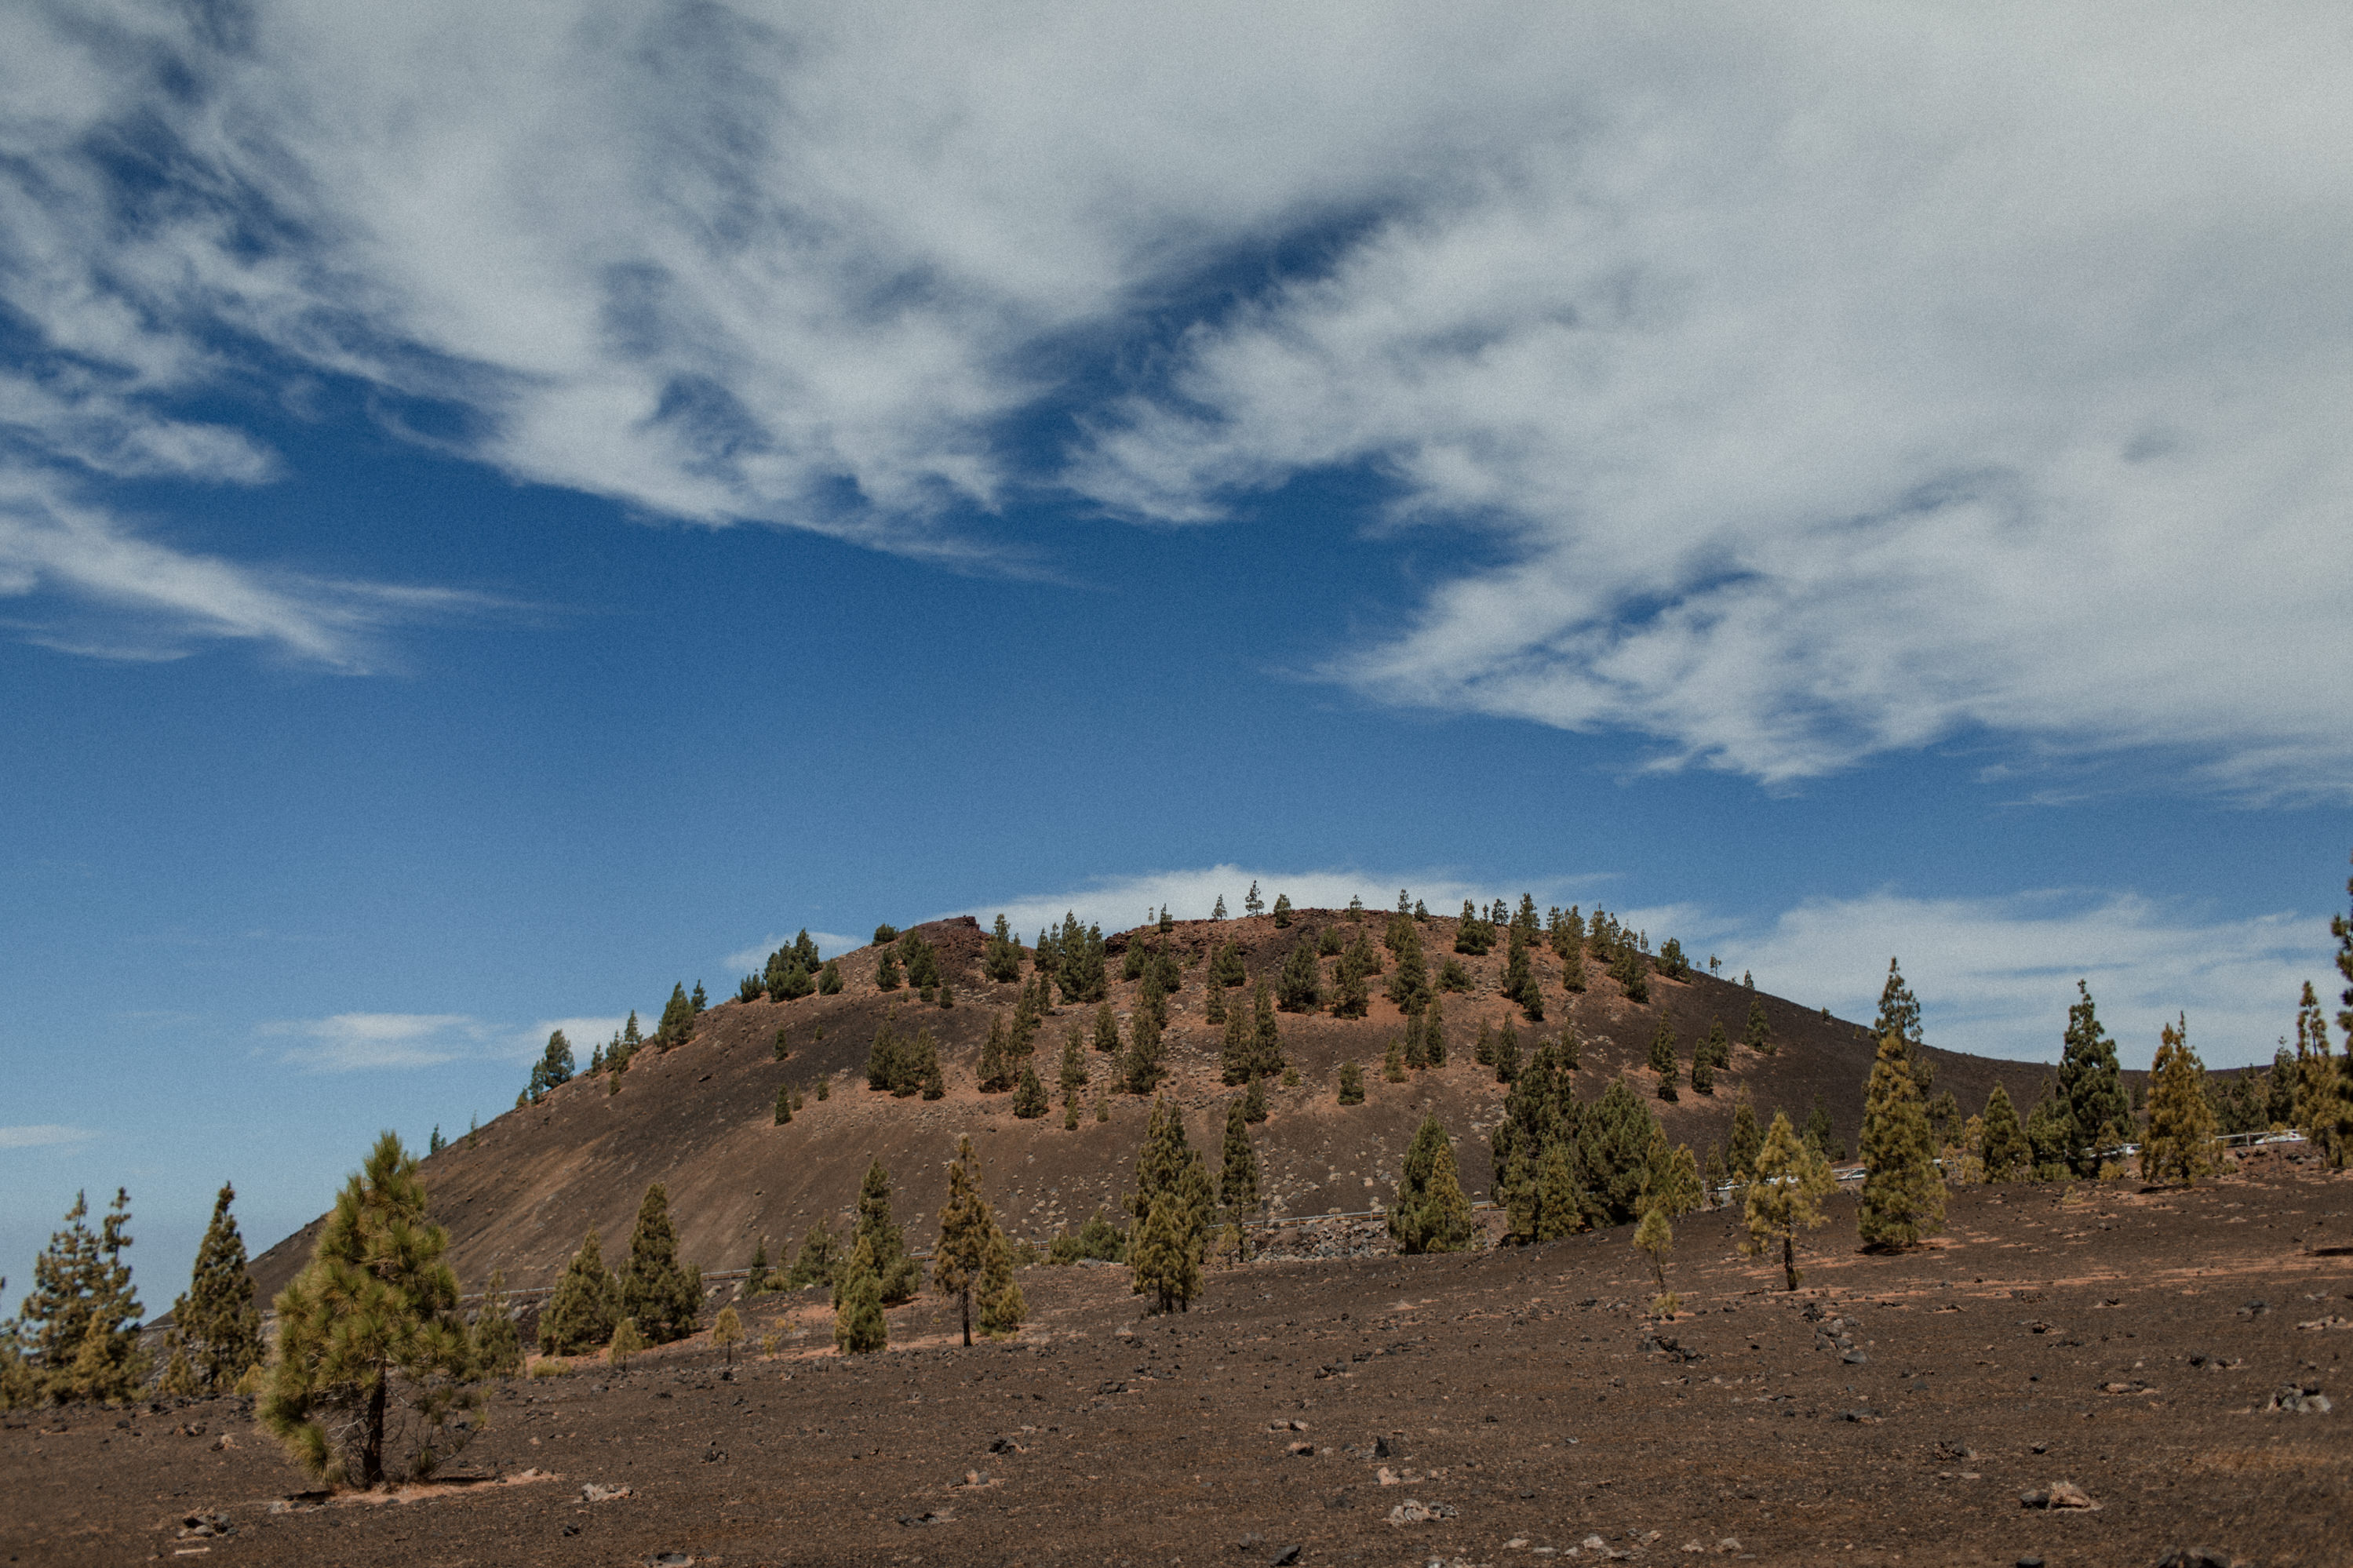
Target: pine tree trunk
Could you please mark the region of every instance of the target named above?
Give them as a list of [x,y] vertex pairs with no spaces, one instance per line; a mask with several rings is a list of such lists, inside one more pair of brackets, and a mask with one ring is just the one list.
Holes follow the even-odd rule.
[[1793,1231],[1784,1231],[1784,1263],[1788,1291],[1794,1292],[1798,1286],[1798,1274],[1794,1263],[1794,1243]]
[[971,1289],[968,1283],[960,1293],[964,1347],[969,1348],[973,1343],[971,1327]]
[[384,1480],[383,1458],[388,1379],[388,1372],[381,1370],[369,1396],[364,1436],[361,1452],[362,1483],[364,1487],[375,1487]]

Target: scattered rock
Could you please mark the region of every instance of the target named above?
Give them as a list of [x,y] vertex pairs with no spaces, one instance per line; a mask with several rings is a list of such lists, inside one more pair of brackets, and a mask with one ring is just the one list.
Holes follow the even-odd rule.
[[1372,1457],[1376,1458],[1386,1458],[1393,1457],[1394,1451],[1385,1437],[1377,1436],[1372,1446]]
[[1377,1483],[1385,1487],[1400,1484],[1402,1479],[1388,1466],[1381,1466],[1377,1472]]
[[2267,1412],[2303,1414],[2327,1414],[2333,1407],[2332,1401],[2315,1384],[2292,1383],[2284,1385],[2271,1395],[2263,1408]]
[[2236,1314],[2242,1318],[2253,1318],[2264,1315],[2271,1310],[2267,1301],[2258,1300],[2247,1302]]
[[1292,1544],[1280,1547],[1270,1560],[1270,1568],[1289,1568],[1298,1563],[1302,1550],[1301,1545]]
[[240,1446],[232,1435],[224,1433],[210,1446],[211,1451],[218,1452],[236,1449]]
[[1937,1456],[1944,1459],[1964,1461],[1975,1459],[1978,1456],[1963,1443],[1953,1440],[1941,1440],[1937,1445]]
[[919,1515],[899,1516],[897,1522],[903,1527],[924,1527],[941,1525],[953,1521],[954,1516],[952,1512],[944,1510],[928,1510]]
[[1840,1419],[1855,1424],[1869,1425],[1877,1424],[1883,1419],[1883,1414],[1870,1407],[1856,1407],[1840,1413]]
[[1441,1503],[1424,1503],[1416,1500],[1409,1499],[1393,1508],[1388,1516],[1388,1522],[1393,1525],[1403,1525],[1456,1517],[1457,1511],[1452,1506]]
[[705,1463],[724,1462],[728,1455],[714,1443],[708,1447],[702,1459]]
[[646,1568],[691,1568],[696,1560],[687,1553],[673,1552],[665,1552],[647,1556],[643,1561]]
[[234,1533],[235,1526],[225,1513],[217,1510],[190,1512],[183,1518],[177,1539],[185,1540],[224,1537]]
[[1286,1452],[1295,1457],[1312,1457],[1315,1451],[1315,1444],[1306,1441],[1295,1441],[1287,1445]]
[[629,1498],[632,1494],[631,1488],[627,1485],[607,1486],[596,1483],[586,1483],[581,1488],[581,1497],[583,1501],[594,1503]]
[[2175,1548],[2164,1553],[2157,1562],[2156,1568],[2237,1568],[2228,1553],[2207,1548]]
[[2334,1329],[2353,1328],[2353,1321],[2336,1314],[2331,1314],[2318,1319],[2298,1322],[2297,1329],[2304,1331],[2323,1331]]
[[2048,1489],[2025,1491],[2020,1494],[2021,1505],[2031,1509],[2095,1510],[2103,1507],[2079,1487],[2070,1482],[2053,1482]]

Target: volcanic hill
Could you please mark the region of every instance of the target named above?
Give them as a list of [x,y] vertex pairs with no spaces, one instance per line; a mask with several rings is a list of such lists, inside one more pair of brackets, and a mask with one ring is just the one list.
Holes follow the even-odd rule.
[[[723,1002],[699,1016],[691,1037],[673,1049],[641,1048],[620,1076],[584,1074],[460,1138],[423,1163],[435,1217],[450,1231],[450,1260],[469,1290],[501,1268],[513,1289],[547,1286],[592,1226],[611,1247],[625,1240],[649,1183],[665,1183],[682,1254],[710,1272],[743,1267],[765,1237],[771,1255],[824,1217],[840,1233],[870,1161],[887,1166],[911,1242],[925,1245],[959,1135],[974,1137],[980,1184],[1010,1235],[1041,1244],[1105,1205],[1116,1218],[1152,1100],[1118,1090],[1113,1058],[1092,1052],[1079,1127],[1066,1131],[1060,1108],[1036,1121],[1015,1118],[1011,1094],[979,1092],[976,1065],[994,1020],[1010,1017],[1022,986],[984,978],[985,932],[965,916],[912,928],[935,950],[955,1005],[944,1009],[876,983],[884,947],[871,945],[839,956],[843,990],[782,1002]],[[1268,1084],[1271,1116],[1254,1131],[1270,1218],[1369,1211],[1392,1197],[1398,1164],[1423,1117],[1434,1113],[1456,1141],[1464,1185],[1476,1201],[1493,1185],[1487,1139],[1507,1090],[1472,1054],[1480,1027],[1514,1024],[1525,1049],[1567,1026],[1581,1044],[1576,1091],[1589,1102],[1620,1073],[1651,1098],[1649,1048],[1662,1016],[1674,1030],[1685,1081],[1677,1101],[1651,1100],[1671,1138],[1702,1150],[1726,1138],[1738,1100],[1801,1120],[1819,1095],[1840,1142],[1854,1145],[1874,1044],[1865,1027],[1704,973],[1648,976],[1648,1002],[1637,1004],[1589,957],[1583,993],[1567,991],[1559,962],[1536,950],[1545,1021],[1532,1024],[1503,993],[1504,942],[1483,956],[1454,954],[1457,920],[1432,916],[1419,928],[1432,974],[1451,956],[1469,973],[1469,990],[1443,996],[1448,1064],[1385,1082],[1380,1059],[1407,1023],[1376,980],[1366,1017],[1279,1014],[1283,1053],[1300,1076],[1295,1089]],[[1347,910],[1299,910],[1283,928],[1270,915],[1109,933],[1108,1003],[1125,1029],[1142,983],[1119,978],[1129,944],[1161,942],[1182,964],[1182,987],[1167,998],[1165,1093],[1182,1108],[1193,1142],[1214,1155],[1233,1089],[1219,1079],[1221,1027],[1205,1019],[1213,949],[1237,943],[1251,981],[1272,978],[1292,949],[1335,923],[1348,941],[1359,929]],[[947,1090],[940,1100],[893,1097],[865,1086],[868,1052],[886,1017],[903,1034],[927,1028],[936,1043]],[[1974,1111],[2000,1076],[2025,1105],[2043,1068],[1933,1049],[1937,1087]],[[252,1271],[266,1301],[308,1260],[322,1217],[256,1258]],[[1038,1033],[1033,1064],[1050,1086],[1068,1026],[1091,1026],[1097,1005],[1063,1002]],[[1691,1049],[1719,1019],[1736,1044],[1709,1096],[1688,1087]],[[1739,1045],[1752,1001],[1761,1003],[1776,1048],[1766,1056]],[[1365,1102],[1337,1104],[1336,1075],[1348,1059],[1365,1068]],[[774,1102],[785,1083],[803,1090],[803,1106],[788,1125],[774,1124]],[[1366,912],[1363,926],[1378,942],[1387,914]],[[1249,986],[1224,991],[1228,1006],[1250,1007]],[[773,1045],[782,1026],[791,1055],[778,1061]]]

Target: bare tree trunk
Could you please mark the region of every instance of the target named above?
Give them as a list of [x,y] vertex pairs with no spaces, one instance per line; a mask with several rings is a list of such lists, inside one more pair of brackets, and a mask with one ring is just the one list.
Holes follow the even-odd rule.
[[961,1309],[964,1346],[968,1348],[973,1344],[971,1326],[971,1288],[968,1281],[959,1293]]
[[384,1480],[383,1454],[389,1372],[381,1371],[369,1397],[364,1435],[361,1451],[362,1486],[372,1488]]

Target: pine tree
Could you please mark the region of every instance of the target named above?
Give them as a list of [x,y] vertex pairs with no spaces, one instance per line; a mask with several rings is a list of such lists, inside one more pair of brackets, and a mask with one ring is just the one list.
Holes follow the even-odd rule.
[[844,983],[838,960],[829,959],[825,962],[819,973],[818,988],[820,994],[828,995],[839,994],[843,989]]
[[1001,984],[1014,982],[1019,978],[1022,961],[1021,945],[1012,937],[1006,916],[1001,911],[997,917],[984,949],[983,970],[990,981]]
[[1714,1068],[1712,1062],[1704,1052],[1695,1053],[1695,1058],[1691,1073],[1691,1083],[1694,1093],[1712,1097],[1715,1084]]
[[1272,910],[1274,925],[1279,929],[1285,929],[1293,923],[1293,908],[1286,894],[1278,893]]
[[1656,1094],[1659,1099],[1672,1102],[1678,1100],[1678,1072],[1675,1035],[1671,1025],[1662,1015],[1650,1047],[1649,1065],[1657,1076]]
[[1743,1044],[1760,1056],[1771,1056],[1778,1048],[1760,998],[1752,998],[1746,1026],[1744,1033]]
[[1012,1105],[1013,1113],[1017,1119],[1033,1120],[1044,1117],[1050,1107],[1049,1096],[1034,1068],[1024,1067]]
[[1337,1103],[1343,1106],[1360,1105],[1366,1098],[1361,1069],[1356,1062],[1349,1060],[1340,1063],[1337,1082]]
[[897,990],[904,984],[901,965],[895,948],[887,946],[881,952],[877,963],[875,982],[878,989],[886,993]]
[[[1383,1076],[1385,1080],[1393,1083],[1404,1083],[1408,1077],[1403,1051],[1398,1041],[1391,1039],[1385,1052],[1383,1061]],[[1409,1019],[1409,1027],[1412,1028],[1415,1021]]]
[[1189,1310],[1189,1299],[1198,1292],[1200,1259],[1207,1241],[1213,1199],[1199,1154],[1188,1145],[1179,1109],[1166,1099],[1156,1099],[1138,1157],[1135,1191],[1127,1199],[1128,1210],[1139,1222],[1129,1249],[1136,1293],[1155,1295],[1163,1312],[1174,1306]]
[[934,1252],[933,1279],[938,1289],[959,1302],[964,1345],[971,1346],[973,1294],[986,1263],[989,1238],[996,1227],[990,1207],[981,1197],[970,1173],[973,1152],[969,1137],[960,1138],[956,1157],[950,1163],[948,1195],[940,1211],[940,1237]]
[[1527,1239],[1538,1243],[1558,1239],[1576,1232],[1585,1224],[1588,1202],[1577,1169],[1576,1151],[1570,1140],[1558,1137],[1546,1146],[1536,1170],[1533,1208],[1529,1214]]
[[1648,976],[1649,965],[1645,957],[1630,940],[1619,943],[1609,969],[1610,977],[1619,984],[1629,1000],[1639,1005],[1649,1002]]
[[711,1342],[714,1347],[723,1349],[725,1353],[725,1364],[732,1370],[733,1349],[744,1338],[743,1323],[733,1303],[723,1307],[714,1321]]
[[668,1051],[684,1044],[691,1035],[697,1011],[681,983],[677,983],[658,1023],[652,1041],[659,1050]]
[[630,1359],[649,1349],[647,1340],[632,1319],[624,1316],[617,1324],[607,1350],[607,1361],[617,1373],[626,1373]]
[[1269,1113],[1263,1080],[1253,1079],[1245,1091],[1242,1101],[1245,1121],[1252,1124],[1266,1121]]
[[870,1264],[884,1305],[895,1305],[912,1298],[921,1283],[921,1267],[906,1255],[902,1232],[892,1217],[892,1199],[888,1173],[878,1161],[872,1162],[860,1184],[858,1219],[852,1239],[867,1248]]
[[1777,1112],[1757,1157],[1754,1179],[1748,1184],[1744,1215],[1747,1236],[1742,1250],[1750,1257],[1767,1254],[1778,1244],[1788,1291],[1795,1292],[1801,1276],[1793,1258],[1796,1233],[1825,1223],[1820,1202],[1835,1189],[1835,1179],[1820,1152],[1798,1136],[1786,1113]]
[[2007,1090],[1999,1081],[1990,1091],[1981,1118],[1980,1139],[1978,1150],[1984,1180],[1989,1183],[2009,1182],[2025,1173],[2031,1163],[2032,1152]]
[[1239,1256],[1246,1260],[1248,1254],[1247,1223],[1259,1200],[1259,1173],[1255,1152],[1248,1132],[1248,1117],[1242,1098],[1229,1102],[1223,1145],[1223,1164],[1218,1198],[1236,1233]]
[[1094,1019],[1092,1041],[1093,1049],[1100,1054],[1117,1056],[1122,1048],[1121,1036],[1116,1018],[1109,1005],[1105,1004],[1098,1008]]
[[[448,1234],[427,1219],[427,1195],[416,1176],[417,1161],[386,1131],[340,1194],[306,1268],[277,1299],[278,1357],[258,1415],[299,1466],[319,1479],[372,1488],[396,1472],[426,1477],[463,1447],[474,1428],[459,1418],[477,1408],[472,1347],[458,1306],[458,1281],[444,1258]],[[406,1454],[386,1454],[387,1429],[403,1433]],[[391,1411],[396,1395],[408,1407],[403,1419]]]
[[474,1322],[472,1348],[481,1375],[504,1379],[515,1375],[522,1367],[522,1352],[519,1331],[513,1316],[502,1270],[494,1270],[488,1282]]
[[1521,1069],[1521,1056],[1516,1030],[1507,1020],[1493,1039],[1492,1048],[1496,1081],[1507,1085],[1516,1080]]
[[1390,920],[1388,943],[1397,961],[1386,992],[1389,999],[1403,1014],[1418,1014],[1427,1003],[1430,991],[1418,930],[1409,915],[1400,915]]
[[2165,1026],[2151,1073],[2147,1132],[2142,1146],[2141,1172],[2144,1182],[2179,1180],[2186,1185],[2213,1170],[2214,1116],[2205,1093],[2203,1065],[2186,1043],[2186,1017],[2178,1016],[2176,1025]]
[[632,1236],[629,1256],[619,1278],[618,1311],[636,1321],[639,1332],[657,1346],[693,1333],[702,1298],[700,1268],[679,1264],[675,1232],[669,1215],[666,1187],[654,1182],[644,1195]]
[[1620,1226],[1639,1218],[1638,1202],[1652,1136],[1658,1121],[1646,1102],[1622,1076],[1614,1079],[1584,1120],[1579,1133],[1579,1160],[1598,1225]]
[[132,1284],[132,1270],[121,1256],[131,1245],[127,1191],[121,1188],[96,1232],[87,1225],[87,1200],[80,1193],[65,1216],[65,1228],[53,1234],[47,1250],[36,1260],[35,1286],[23,1301],[10,1335],[21,1358],[12,1380],[52,1401],[116,1402],[135,1397],[148,1370],[137,1331],[142,1310]]
[[1530,958],[1531,935],[1520,924],[1514,923],[1510,927],[1507,958],[1503,976],[1503,994],[1521,1006],[1529,1022],[1541,1022],[1544,1017],[1543,1001]]
[[1311,944],[1303,941],[1293,945],[1279,971],[1279,1003],[1282,1010],[1292,1012],[1312,1012],[1322,1006],[1321,967]]
[[601,1343],[610,1337],[617,1316],[617,1286],[602,1262],[598,1234],[592,1226],[561,1276],[539,1321],[539,1344],[543,1354],[568,1355]]
[[1122,1083],[1128,1092],[1138,1095],[1151,1094],[1164,1075],[1163,1036],[1150,1012],[1139,1008],[1130,1021],[1128,1044],[1121,1064]]
[[2105,1153],[2133,1139],[2136,1129],[2113,1046],[2100,1024],[2086,985],[2079,980],[2079,1002],[2071,1005],[2058,1076],[2057,1100],[2068,1121],[2066,1161],[2079,1176],[2097,1176]]
[[1060,1061],[1058,1085],[1067,1099],[1076,1095],[1089,1082],[1089,1074],[1078,1026],[1073,1023],[1066,1034]]
[[1897,960],[1892,957],[1873,1030],[1873,1039],[1883,1039],[1891,1033],[1905,1042],[1907,1066],[1924,1101],[1931,1092],[1936,1069],[1925,1048],[1919,1002],[1901,974]]
[[1223,994],[1224,988],[1212,978],[1206,994],[1204,1003],[1204,1016],[1207,1022],[1215,1025],[1222,1025],[1227,1021],[1228,1012]]
[[1447,1064],[1448,1054],[1441,999],[1433,995],[1420,1020],[1420,1039],[1425,1066],[1433,1068],[1442,1068]]
[[1762,1135],[1753,1107],[1744,1095],[1736,1107],[1728,1150],[1728,1162],[1731,1173],[1736,1180],[1746,1182],[1754,1174],[1756,1158],[1762,1145]]
[[[2346,1075],[2331,1049],[2324,1015],[2313,984],[2304,983],[2297,1017],[2295,1058],[2289,1068],[2295,1081],[2291,1100],[2292,1120],[2331,1168],[2343,1168],[2353,1142],[2353,1105],[2349,1105]],[[2348,1062],[2353,1062],[2353,1041],[2348,1041]]]
[[1892,1032],[1883,1037],[1867,1088],[1860,1148],[1865,1170],[1858,1218],[1858,1232],[1866,1247],[1879,1251],[1906,1248],[1944,1228],[1945,1184],[1936,1166],[1927,1121],[1903,1036]]
[[1697,1162],[1687,1145],[1669,1147],[1662,1132],[1654,1132],[1646,1155],[1642,1184],[1636,1204],[1641,1216],[1632,1244],[1651,1260],[1659,1293],[1652,1306],[1661,1316],[1672,1316],[1680,1309],[1679,1298],[1666,1288],[1663,1265],[1673,1246],[1672,1220],[1699,1207],[1703,1195]]
[[1402,1165],[1396,1198],[1388,1213],[1388,1227],[1402,1253],[1412,1254],[1468,1250],[1472,1244],[1471,1212],[1460,1184],[1456,1160],[1448,1135],[1433,1115],[1423,1121]]
[[788,1124],[792,1119],[792,1092],[789,1085],[779,1085],[774,1103],[773,1123],[779,1126]]
[[756,1296],[772,1289],[771,1269],[766,1237],[764,1234],[757,1242],[754,1254],[746,1270],[745,1296]]
[[992,1018],[990,1029],[981,1051],[977,1068],[978,1089],[984,1093],[1006,1092],[1013,1087],[1013,1071],[1008,1050],[1008,1039],[1004,1019],[1001,1016]]
[[920,1028],[906,1052],[907,1078],[902,1086],[892,1091],[900,1098],[918,1091],[925,1100],[937,1100],[944,1096],[944,1074],[934,1042],[927,1027]]
[[1287,1065],[1282,1045],[1279,1025],[1268,986],[1262,980],[1255,989],[1253,1005],[1252,1072],[1261,1077],[1280,1074]]
[[260,1319],[245,1246],[230,1208],[236,1195],[232,1185],[225,1184],[217,1194],[212,1216],[197,1254],[188,1290],[175,1300],[172,1313],[176,1335],[188,1354],[195,1381],[204,1393],[225,1393],[234,1388],[248,1370],[264,1358]]
[[1478,1065],[1492,1068],[1495,1066],[1494,1039],[1491,1026],[1482,1019],[1474,1047],[1474,1059]]
[[532,1103],[537,1103],[556,1087],[567,1081],[574,1076],[575,1065],[572,1050],[563,1030],[557,1029],[551,1034],[541,1059],[533,1067],[526,1092]]
[[1028,1316],[1028,1305],[1015,1275],[1013,1251],[1001,1229],[992,1226],[985,1256],[979,1291],[982,1332],[991,1338],[1002,1338],[1017,1332]]
[[786,1277],[786,1289],[795,1290],[821,1284],[830,1290],[835,1283],[839,1249],[837,1241],[827,1222],[820,1218],[806,1233]]
[[882,1315],[882,1282],[875,1275],[875,1254],[866,1237],[859,1237],[859,1243],[849,1252],[849,1264],[833,1287],[833,1342],[846,1357],[871,1354],[890,1343],[890,1325]]

